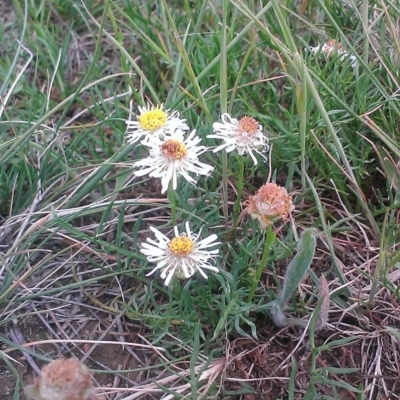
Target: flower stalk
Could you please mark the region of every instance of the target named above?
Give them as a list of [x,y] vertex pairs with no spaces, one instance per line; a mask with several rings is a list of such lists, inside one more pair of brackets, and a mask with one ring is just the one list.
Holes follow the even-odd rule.
[[172,186],[172,182],[171,184],[170,182],[168,190],[167,195],[169,201],[171,213],[171,216],[172,224],[175,226],[177,222],[176,209],[176,195],[175,191]]
[[240,209],[243,190],[244,184],[244,161],[243,157],[239,156],[238,158],[237,156],[239,169],[237,184],[237,197],[236,201],[234,205],[234,221],[235,233],[239,221],[241,212]]
[[275,233],[272,229],[272,225],[268,225],[266,231],[264,247],[262,257],[259,264],[252,284],[248,298],[248,302],[252,301],[255,294],[256,289],[260,281],[262,273],[265,268],[267,264],[272,246],[275,241],[276,237]]

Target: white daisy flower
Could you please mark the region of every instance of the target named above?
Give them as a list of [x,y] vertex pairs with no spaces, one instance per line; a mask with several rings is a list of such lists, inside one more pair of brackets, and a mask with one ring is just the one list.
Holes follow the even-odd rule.
[[239,155],[243,155],[248,153],[251,157],[255,165],[257,165],[257,160],[254,154],[254,152],[258,153],[265,161],[267,158],[263,153],[269,151],[268,139],[262,132],[263,128],[256,119],[246,116],[239,119],[232,118],[229,114],[225,113],[221,115],[222,123],[215,122],[213,125],[214,134],[206,136],[209,138],[220,139],[224,141],[224,143],[213,150],[214,153],[224,149],[229,153],[236,149]]
[[127,126],[126,139],[129,144],[132,144],[136,142],[144,136],[147,141],[150,140],[163,138],[165,134],[175,129],[188,130],[189,128],[184,119],[180,119],[180,114],[176,111],[171,112],[168,110],[163,109],[163,105],[152,106],[148,105],[147,107],[139,107],[139,113],[136,121],[130,120],[126,121]]
[[133,168],[142,168],[134,173],[137,176],[143,176],[148,174],[151,177],[161,178],[162,188],[162,193],[165,193],[171,180],[173,190],[177,189],[177,179],[180,174],[188,181],[193,184],[197,182],[188,174],[191,172],[197,175],[208,175],[213,170],[212,166],[203,163],[199,161],[198,157],[208,149],[204,146],[198,146],[201,140],[196,134],[196,130],[193,130],[185,140],[183,130],[176,130],[161,141],[142,141],[141,143],[150,148],[148,157],[133,164]]
[[175,237],[171,240],[153,226],[149,229],[155,234],[156,240],[148,238],[142,245],[141,253],[146,256],[148,261],[156,263],[156,267],[149,273],[146,276],[152,275],[156,270],[161,270],[161,278],[165,279],[164,283],[167,287],[175,275],[180,279],[188,279],[197,271],[206,279],[208,278],[203,269],[207,269],[217,273],[219,272],[218,268],[208,263],[209,259],[214,259],[220,250],[208,250],[208,248],[222,244],[216,241],[218,236],[213,234],[206,238],[199,241],[201,231],[196,235],[190,231],[189,223],[185,222],[186,232],[180,234],[176,225],[174,228]]
[[322,45],[319,45],[315,47],[310,47],[310,51],[314,54],[323,53],[328,58],[336,54],[339,56],[338,59],[343,62],[348,57],[350,61],[350,66],[354,69],[357,65],[357,60],[356,56],[344,50],[343,46],[341,42],[336,43],[335,38]]

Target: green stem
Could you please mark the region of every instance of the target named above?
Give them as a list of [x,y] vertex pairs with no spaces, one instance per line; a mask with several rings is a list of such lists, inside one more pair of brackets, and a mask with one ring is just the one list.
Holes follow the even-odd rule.
[[[240,208],[244,183],[244,159],[242,156],[238,156],[239,173],[237,183],[237,197],[236,201],[234,205],[234,224],[235,228],[237,228],[238,222],[239,222],[240,212]],[[236,233],[236,229],[235,230]]]
[[275,232],[272,229],[272,225],[268,225],[266,233],[266,237],[262,257],[259,264],[250,292],[248,298],[248,302],[251,302],[254,296],[256,289],[261,277],[263,271],[267,263],[270,253],[270,251],[275,240],[276,236]]
[[367,0],[363,0],[362,5],[362,17],[363,25],[365,33],[363,40],[363,59],[365,64],[368,65],[369,40],[368,15],[369,5],[369,1]]
[[117,23],[110,5],[110,2],[108,2],[107,7],[107,13],[110,19],[111,24],[114,31],[117,39],[120,45],[121,44],[123,43],[123,36],[119,28],[118,27]]
[[[180,279],[179,279],[175,276],[172,281],[172,296],[175,300],[179,301],[181,300],[182,290],[182,285]],[[172,304],[172,300],[170,303]]]
[[[228,51],[227,44],[227,33],[228,27],[227,22],[227,18],[229,10],[230,0],[223,0],[222,7],[222,18],[221,41],[220,56],[221,54],[220,71],[220,103],[221,115],[227,111],[227,95],[228,91],[227,86],[228,82],[227,73],[227,55]],[[224,149],[221,153],[222,175],[222,204],[226,231],[228,228],[228,157],[226,152]]]
[[301,159],[301,173],[302,191],[305,192],[306,190],[306,165],[307,149],[306,145],[307,123],[307,106],[308,100],[307,89],[307,85],[304,84],[305,80],[304,73],[304,67],[301,70],[301,81],[296,84],[297,99],[297,103],[298,111],[300,118],[300,137]]
[[221,153],[222,175],[222,207],[225,223],[225,230],[228,230],[228,156],[225,150],[222,150]]
[[176,213],[176,203],[175,190],[173,190],[172,185],[171,183],[168,189],[168,198],[170,205],[171,213],[171,217],[173,226],[176,226],[177,222]]

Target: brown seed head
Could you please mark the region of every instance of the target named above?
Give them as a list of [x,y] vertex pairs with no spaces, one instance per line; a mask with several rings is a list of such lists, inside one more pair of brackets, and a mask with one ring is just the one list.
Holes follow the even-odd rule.
[[285,219],[294,208],[291,196],[288,195],[286,189],[273,183],[267,183],[258,190],[254,196],[250,196],[248,202],[247,213],[254,219],[259,219],[260,225],[263,229],[267,226],[282,218]]
[[258,131],[259,126],[259,122],[255,119],[247,116],[243,116],[238,122],[238,129],[241,134],[245,133],[252,136],[256,134]]
[[36,390],[39,395],[41,400],[87,400],[92,390],[92,375],[88,368],[77,360],[73,358],[69,359],[60,358],[55,360],[43,367],[41,376],[36,379],[34,385]]

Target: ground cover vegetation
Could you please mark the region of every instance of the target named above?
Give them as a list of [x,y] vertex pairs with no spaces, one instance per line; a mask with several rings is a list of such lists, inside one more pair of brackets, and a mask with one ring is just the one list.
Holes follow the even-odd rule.
[[400,7],[394,0],[189,1],[91,0],[0,0],[0,398],[5,399],[239,399],[396,399],[400,393],[399,192],[399,135]]

